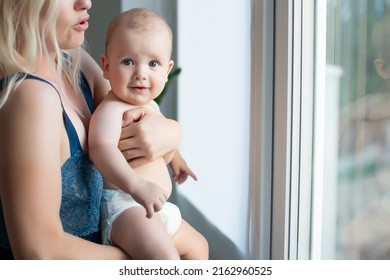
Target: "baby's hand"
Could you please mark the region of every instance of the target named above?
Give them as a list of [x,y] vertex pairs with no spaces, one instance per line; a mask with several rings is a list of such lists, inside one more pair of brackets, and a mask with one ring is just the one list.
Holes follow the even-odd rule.
[[197,177],[193,171],[189,168],[186,162],[182,156],[181,155],[179,151],[177,151],[174,155],[172,160],[170,163],[171,168],[173,172],[173,182],[180,184],[184,183],[187,179],[189,175],[190,176],[196,181],[197,181]]
[[172,165],[173,175],[173,182],[180,184],[184,183],[187,179],[189,175],[190,176],[196,181],[197,181],[197,177],[189,167],[186,164],[182,166],[174,167]]
[[146,217],[151,218],[155,212],[157,212],[161,210],[165,202],[167,201],[168,197],[165,190],[157,185],[153,183],[144,180],[140,180],[135,189],[131,194],[133,198],[145,208],[147,213]]

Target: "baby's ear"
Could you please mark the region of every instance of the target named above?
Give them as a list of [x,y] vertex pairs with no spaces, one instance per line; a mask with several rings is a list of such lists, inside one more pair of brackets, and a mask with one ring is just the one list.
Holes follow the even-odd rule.
[[172,69],[174,65],[174,61],[172,60],[170,60],[168,64],[167,75],[166,81],[168,81],[168,76]]
[[104,55],[101,56],[101,61],[103,73],[103,77],[106,79],[109,79],[109,62],[108,58]]
[[374,63],[375,64],[375,68],[379,76],[383,78],[381,79],[388,80],[390,79],[390,70],[386,64],[384,60],[380,59],[376,59]]

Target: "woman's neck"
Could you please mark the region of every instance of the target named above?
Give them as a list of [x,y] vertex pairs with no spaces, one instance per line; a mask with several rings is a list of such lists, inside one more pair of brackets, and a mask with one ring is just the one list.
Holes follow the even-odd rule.
[[35,73],[30,73],[39,76],[48,80],[54,83],[55,84],[61,84],[61,77],[58,73],[56,59],[56,55],[52,54],[48,54],[43,56],[37,61],[36,65]]

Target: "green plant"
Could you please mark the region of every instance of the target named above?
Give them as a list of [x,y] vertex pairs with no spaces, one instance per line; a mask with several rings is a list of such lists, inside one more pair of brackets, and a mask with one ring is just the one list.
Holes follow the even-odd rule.
[[155,101],[159,104],[167,92],[167,90],[170,85],[178,76],[181,72],[181,68],[177,68],[173,70],[172,70],[170,74],[168,76],[168,80],[163,90],[160,95],[156,98],[155,97]]

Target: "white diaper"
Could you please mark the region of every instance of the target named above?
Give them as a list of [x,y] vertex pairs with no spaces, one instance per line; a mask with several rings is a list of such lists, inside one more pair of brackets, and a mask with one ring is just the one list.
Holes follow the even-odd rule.
[[[102,243],[108,245],[112,245],[111,236],[112,224],[118,217],[121,213],[127,209],[137,206],[144,207],[138,203],[134,200],[132,196],[120,190],[103,189],[103,193],[101,207],[101,219]],[[166,226],[167,233],[172,236],[178,229],[182,221],[181,213],[178,207],[170,202],[166,202],[163,207],[158,213]]]

